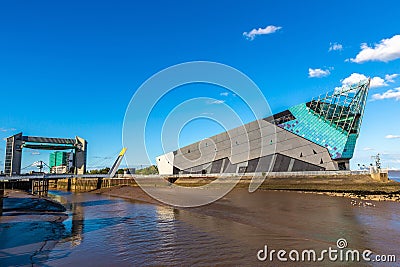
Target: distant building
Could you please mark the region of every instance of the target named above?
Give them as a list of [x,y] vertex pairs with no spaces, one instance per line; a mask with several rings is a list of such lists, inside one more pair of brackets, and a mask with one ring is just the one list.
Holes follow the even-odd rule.
[[74,156],[73,152],[56,151],[49,154],[49,162],[50,172],[59,174],[62,173],[68,173],[72,171],[73,171],[73,166]]
[[56,174],[65,174],[69,172],[69,171],[68,167],[64,165],[59,165],[61,166],[53,166],[51,169],[51,173]]
[[35,137],[31,136],[25,136],[21,133],[14,135],[7,138],[6,143],[5,170],[4,171],[7,176],[15,175],[19,175],[21,172],[22,152],[23,148],[37,149],[42,150],[73,150],[73,173],[78,174],[84,174],[86,171],[87,149],[87,141],[84,139],[77,136],[73,139],[61,138]]
[[332,92],[324,94],[307,102],[292,107],[284,111],[263,119],[251,122],[245,125],[211,137],[160,156],[156,158],[159,174],[207,174],[230,173],[279,172],[310,171],[341,170],[349,170],[349,161],[353,156],[355,146],[359,133],[370,84],[370,79],[353,86],[338,88]]
[[124,174],[135,174],[136,172],[136,168],[128,168],[124,169]]

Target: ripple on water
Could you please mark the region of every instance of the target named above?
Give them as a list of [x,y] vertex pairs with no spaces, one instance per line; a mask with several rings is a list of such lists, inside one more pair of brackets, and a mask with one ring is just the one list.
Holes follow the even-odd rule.
[[[34,260],[39,265],[47,264],[53,266],[92,264],[97,266],[180,265],[257,265],[256,252],[266,244],[275,249],[310,248],[325,249],[330,245],[334,245],[338,238],[347,238],[351,247],[362,247],[389,252],[391,247],[395,247],[396,240],[400,240],[399,211],[398,203],[378,203],[376,207],[368,209],[354,208],[349,200],[344,198],[282,192],[262,192],[251,195],[238,190],[219,203],[196,209],[177,209],[170,207],[132,202],[95,194],[62,194],[63,199],[69,204],[68,219],[50,227],[42,225],[40,220],[23,225],[9,225],[8,236],[15,235],[16,231],[27,233],[32,232],[32,244],[36,245],[45,240],[54,240],[58,243],[35,255]],[[0,260],[8,259],[18,264],[19,256],[36,252],[31,248],[26,247],[29,234],[26,238],[12,248],[1,247]],[[379,230],[381,225],[389,226],[390,233]],[[0,237],[5,238],[3,229]]]

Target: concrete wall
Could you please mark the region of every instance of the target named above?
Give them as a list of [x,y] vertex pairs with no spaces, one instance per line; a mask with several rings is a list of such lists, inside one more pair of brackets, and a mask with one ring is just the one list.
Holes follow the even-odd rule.
[[76,141],[79,147],[76,149],[75,150],[75,174],[85,174],[86,170],[87,150],[87,141],[84,139],[77,136],[76,139]]
[[5,167],[5,174],[10,176],[11,175],[19,175],[21,171],[22,151],[22,133],[20,133],[15,135],[8,138],[7,139],[6,146]]
[[102,188],[106,188],[114,186],[123,185],[129,185],[133,186],[136,185],[135,180],[131,177],[127,178],[75,178],[59,179],[54,183],[50,183],[50,187],[58,189],[66,190],[70,191],[83,192],[90,191]]
[[156,158],[159,174],[164,175],[168,175],[173,173],[174,155],[174,153],[173,152],[169,152],[169,153],[162,155]]

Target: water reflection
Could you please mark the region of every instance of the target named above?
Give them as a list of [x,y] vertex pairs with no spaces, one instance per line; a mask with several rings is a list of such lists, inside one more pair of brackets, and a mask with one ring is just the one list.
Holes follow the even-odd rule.
[[3,199],[5,191],[5,183],[1,182],[0,183],[0,217],[2,216],[3,208]]
[[313,195],[282,192],[258,192],[250,195],[245,190],[233,192],[219,202],[206,206],[193,209],[178,209],[171,207],[132,202],[95,194],[76,194],[57,192],[56,198],[68,207],[68,217],[58,221],[40,216],[34,217],[0,218],[0,265],[29,265],[33,262],[39,265],[61,266],[70,265],[94,264],[98,266],[125,265],[133,266],[160,265],[257,265],[256,252],[266,244],[275,249],[312,249],[321,250],[335,244],[337,238],[346,238],[351,248],[368,248],[376,252],[389,253],[396,250],[400,236],[400,212],[398,203],[377,203],[377,208],[361,208],[352,206],[349,199]]
[[3,210],[3,196],[0,191],[0,218],[2,216]]
[[159,221],[161,221],[170,222],[175,220],[175,213],[179,212],[178,211],[176,208],[168,206],[156,206],[157,217]]
[[84,225],[84,210],[82,206],[75,203],[73,203],[72,206],[72,214],[71,239],[71,243],[72,247],[76,247],[76,246],[80,245],[83,239]]

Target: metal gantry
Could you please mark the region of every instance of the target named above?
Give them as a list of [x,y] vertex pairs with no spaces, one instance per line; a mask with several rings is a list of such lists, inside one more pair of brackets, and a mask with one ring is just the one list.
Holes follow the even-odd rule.
[[358,134],[362,119],[370,85],[370,78],[364,81],[361,81],[357,84],[349,86],[344,86],[337,88],[332,92],[322,95],[308,103],[309,111],[328,122],[331,125],[347,133],[347,134],[354,133]]

